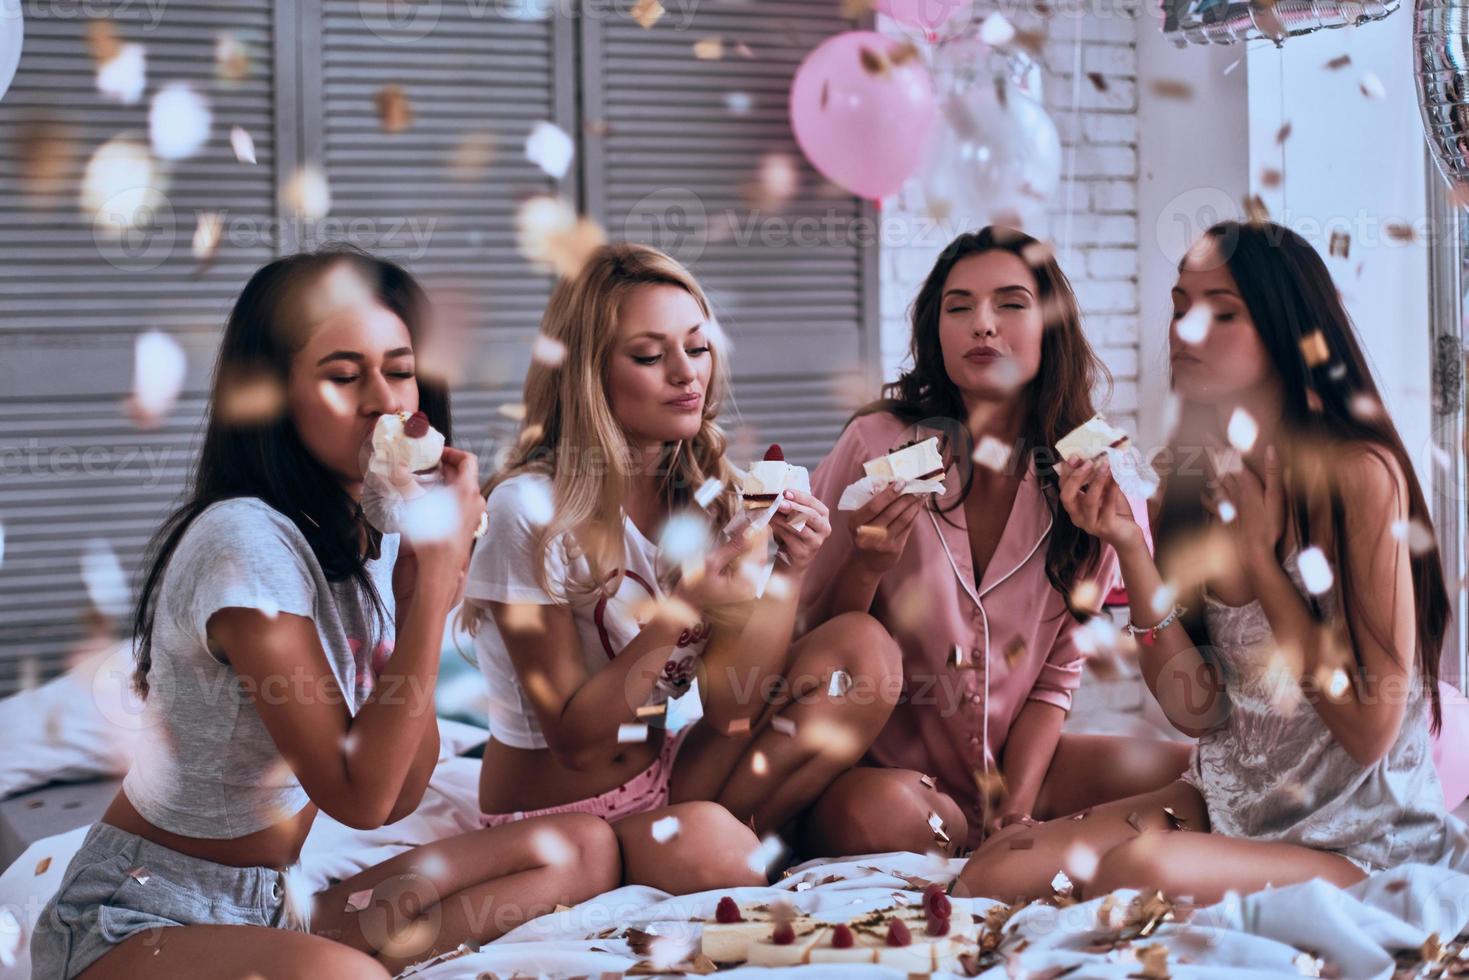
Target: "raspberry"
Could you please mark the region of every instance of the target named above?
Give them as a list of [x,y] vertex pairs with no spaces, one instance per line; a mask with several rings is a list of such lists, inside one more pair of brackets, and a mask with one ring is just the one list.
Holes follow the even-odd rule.
[[900,919],[892,919],[886,938],[886,945],[890,947],[904,947],[910,945],[912,941],[911,933],[906,925]]
[[952,916],[952,904],[942,886],[934,885],[924,891],[924,907],[928,917],[947,920]]
[[951,921],[947,918],[932,917],[927,920],[925,931],[927,935],[938,937],[947,935],[950,931]]
[[771,939],[772,943],[776,945],[789,945],[794,943],[796,938],[793,926],[789,923],[780,923],[774,928]]
[[852,931],[848,925],[844,924],[839,924],[834,927],[832,939],[832,946],[835,948],[850,948],[854,946],[855,940]]
[[766,452],[764,456],[764,461],[784,461],[785,459],[782,449],[778,444],[772,444]]
[[731,897],[725,896],[720,899],[717,905],[715,915],[716,922],[723,924],[730,924],[744,921],[738,906]]
[[419,438],[428,434],[431,427],[429,419],[423,411],[417,411],[404,424],[404,434],[411,438]]

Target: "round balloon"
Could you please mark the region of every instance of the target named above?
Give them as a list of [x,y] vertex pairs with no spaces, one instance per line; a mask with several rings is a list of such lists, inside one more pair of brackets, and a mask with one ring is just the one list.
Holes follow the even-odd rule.
[[1433,756],[1444,794],[1446,807],[1452,811],[1469,798],[1469,699],[1451,684],[1441,681],[1439,687],[1442,717],[1442,727],[1433,740]]
[[4,95],[13,79],[19,64],[23,37],[23,23],[22,4],[0,1],[0,98]]
[[896,192],[919,167],[935,112],[933,86],[927,69],[911,44],[872,32],[854,31],[831,37],[808,55],[796,72],[791,89],[790,109],[793,132],[805,156],[822,175],[855,195],[876,200]]
[[936,35],[941,28],[962,29],[972,19],[974,12],[974,0],[877,0],[875,7],[878,12],[885,14],[902,26],[921,30],[930,35]]
[[921,187],[930,213],[949,216],[959,224],[987,223],[998,219],[1013,220],[1041,212],[1058,187],[1062,168],[1062,148],[1058,130],[1041,103],[1002,76],[998,78],[981,78],[946,99],[929,148]]

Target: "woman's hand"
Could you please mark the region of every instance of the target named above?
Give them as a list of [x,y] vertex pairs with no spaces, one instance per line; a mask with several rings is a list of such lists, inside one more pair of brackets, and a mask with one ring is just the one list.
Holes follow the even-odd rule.
[[[816,497],[798,490],[787,490],[777,505],[780,509],[771,522],[770,527],[780,548],[782,558],[791,575],[799,578],[813,561],[831,532],[828,507]],[[795,530],[792,525],[802,520],[806,523],[800,531]]]
[[875,578],[880,578],[896,564],[904,549],[915,522],[928,500],[927,494],[902,494],[895,484],[880,492],[865,505],[853,512],[850,522],[854,543],[854,559],[858,566]]
[[[453,605],[466,571],[476,532],[485,510],[485,499],[480,493],[477,457],[461,450],[445,447],[440,470],[444,485],[433,493],[442,495],[438,504],[450,512],[449,519],[435,522],[437,533],[412,538],[406,542],[417,563],[413,598],[423,598],[426,590],[433,599],[447,603],[446,610]],[[448,531],[441,530],[444,524],[448,525]]]
[[1077,528],[1118,550],[1141,542],[1143,538],[1128,501],[1111,474],[1109,461],[1104,458],[1099,461],[1074,459],[1063,462],[1060,466],[1060,501]]
[[683,576],[673,590],[672,597],[702,612],[714,610],[750,602],[756,598],[751,566],[757,555],[763,558],[769,545],[765,530],[753,531],[747,527],[741,527],[708,553],[702,566],[693,574]]
[[[1283,484],[1275,446],[1268,446],[1265,455],[1265,476],[1263,480],[1243,464],[1227,473],[1216,473],[1218,488],[1212,497],[1206,494],[1204,504],[1222,524],[1229,528],[1241,563],[1247,570],[1279,565],[1277,546],[1284,532],[1286,511]],[[1227,503],[1234,509],[1232,514],[1223,506]]]

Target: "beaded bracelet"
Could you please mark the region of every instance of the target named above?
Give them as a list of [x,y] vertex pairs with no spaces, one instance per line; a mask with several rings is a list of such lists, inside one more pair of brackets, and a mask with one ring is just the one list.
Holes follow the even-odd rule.
[[1172,610],[1161,622],[1149,628],[1138,627],[1130,622],[1123,628],[1127,633],[1146,646],[1152,646],[1160,632],[1175,622],[1189,611],[1183,605],[1175,604]]

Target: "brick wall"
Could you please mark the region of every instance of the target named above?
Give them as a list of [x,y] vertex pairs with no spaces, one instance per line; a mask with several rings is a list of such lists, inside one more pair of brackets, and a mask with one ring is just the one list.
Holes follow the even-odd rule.
[[[1138,0],[1120,0],[1097,13],[1059,12],[1051,18],[1043,58],[1045,103],[1061,134],[1070,179],[1064,179],[1039,225],[1028,230],[1052,242],[1081,302],[1086,333],[1113,375],[1114,387],[1105,409],[1130,431],[1136,431],[1138,360],[1138,67],[1136,43]],[[963,229],[950,226],[938,232],[916,231],[924,221],[923,203],[912,189],[884,203],[883,220],[915,231],[884,242],[881,257],[881,347],[885,381],[895,378],[905,360],[909,333],[906,309],[950,234]],[[1079,42],[1081,67],[1080,84],[1075,83]],[[884,22],[879,28],[898,34],[893,26]],[[1072,210],[1069,222],[1065,219],[1068,199]],[[1102,80],[1101,86],[1090,80],[1093,73]],[[1091,0],[1100,7],[1111,0]]]

